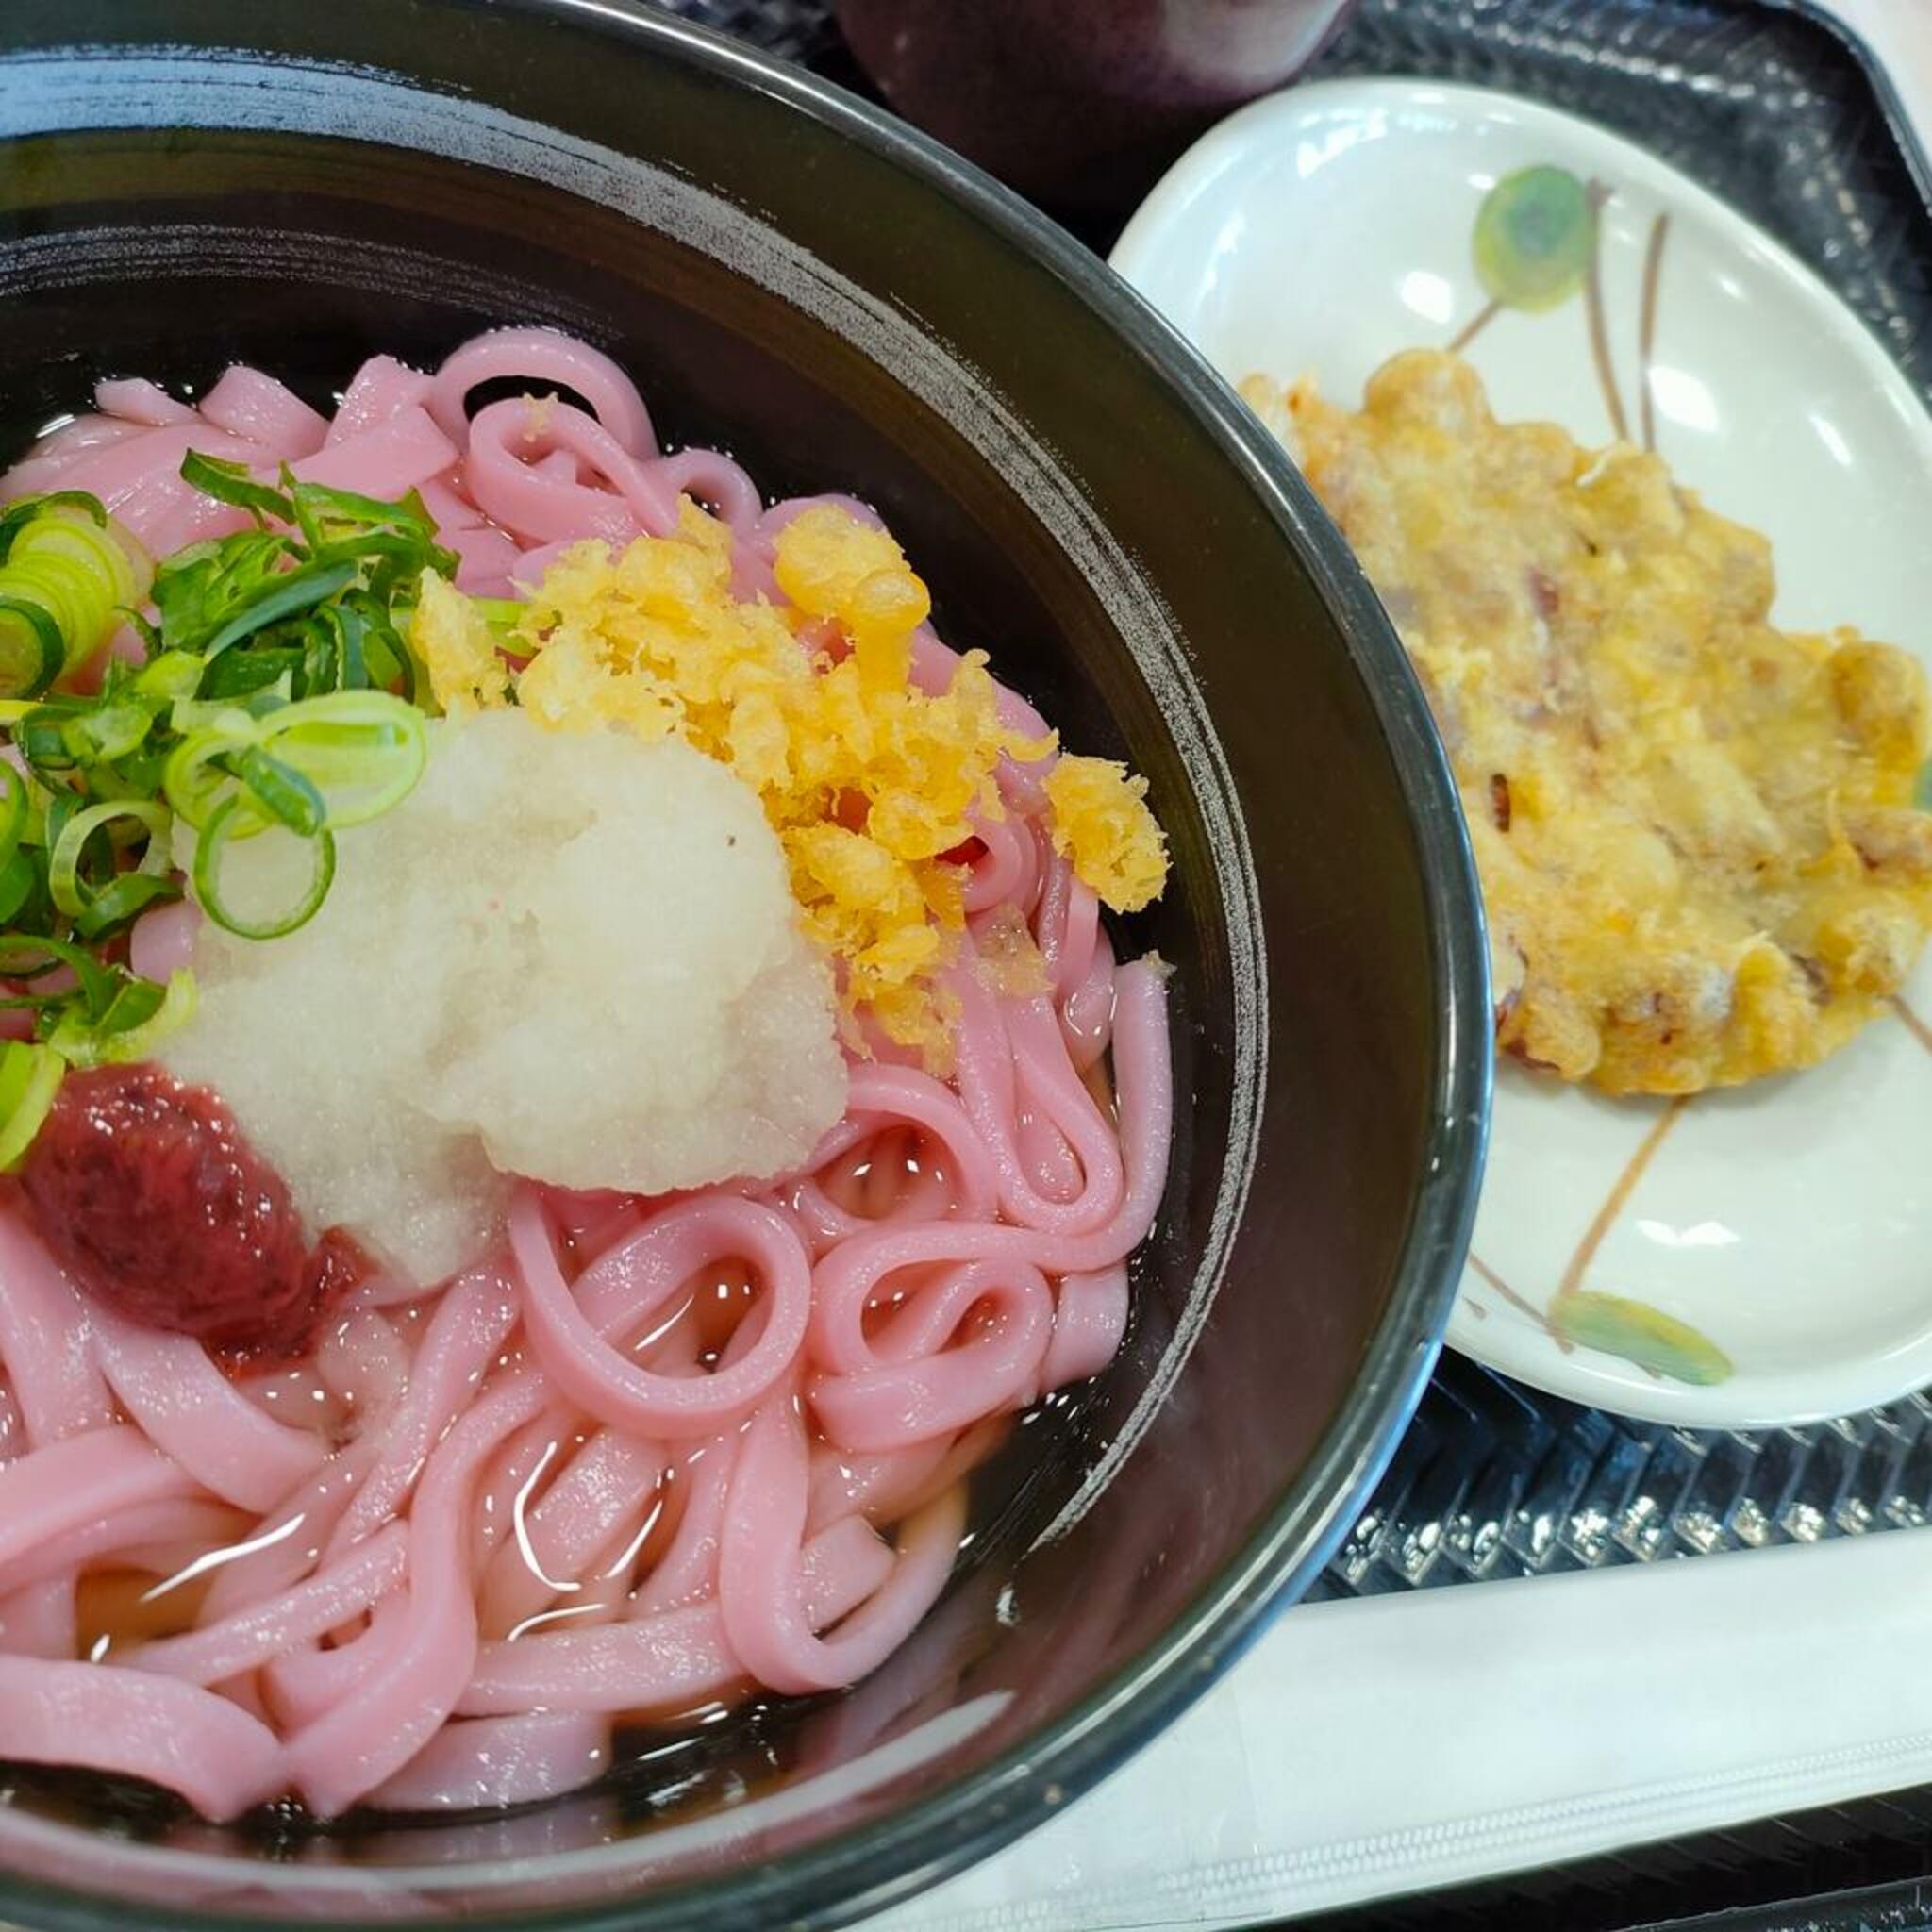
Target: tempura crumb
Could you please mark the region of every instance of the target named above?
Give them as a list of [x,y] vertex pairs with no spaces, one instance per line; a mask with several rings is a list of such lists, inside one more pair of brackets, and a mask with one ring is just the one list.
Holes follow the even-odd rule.
[[[441,597],[423,600],[413,640],[444,708],[517,704],[546,728],[569,733],[615,729],[651,741],[674,736],[729,766],[757,792],[785,852],[806,931],[838,962],[850,1042],[862,1046],[868,1022],[941,1072],[949,1062],[952,1013],[941,987],[964,926],[962,853],[979,823],[1006,816],[997,774],[1003,758],[1036,764],[1055,752],[1053,736],[1034,741],[1006,725],[985,652],[965,651],[942,690],[927,690],[914,675],[916,635],[931,610],[929,593],[892,537],[833,502],[805,508],[778,533],[771,570],[785,605],[736,593],[730,530],[686,499],[675,536],[638,539],[618,552],[597,540],[575,544],[550,567],[526,607],[511,647],[528,662],[491,692],[470,658],[475,632],[454,621]],[[1166,880],[1165,845],[1138,779],[1102,759],[1062,758],[1047,780],[1056,844],[1106,905],[1120,912],[1141,910]]]
[[1052,834],[1056,849],[1071,860],[1076,875],[1110,908],[1124,914],[1141,910],[1161,893],[1168,870],[1165,839],[1146,802],[1147,781],[1118,762],[1089,757],[1062,756],[1044,781],[1052,813]]

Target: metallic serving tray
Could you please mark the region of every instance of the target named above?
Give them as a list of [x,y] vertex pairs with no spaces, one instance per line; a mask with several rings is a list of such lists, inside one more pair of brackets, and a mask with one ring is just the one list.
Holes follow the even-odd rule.
[[[1599,121],[1670,160],[1780,238],[1835,288],[1932,403],[1932,172],[1886,78],[1857,42],[1803,0],[1365,0],[1316,67],[1318,75],[1406,74],[1504,89]],[[1546,1396],[1449,1355],[1441,1362],[1408,1436],[1313,1595],[1352,1596],[1923,1527],[1932,1519],[1932,1401],[1921,1396],[1809,1428],[1749,1433],[1687,1431],[1624,1420]],[[1338,1924],[1447,1932],[1448,1927],[1685,1928],[1811,1932],[1932,1924],[1932,1790],[1640,1848],[1615,1857],[1344,1916]],[[676,11],[865,89],[824,0],[662,0]],[[1129,208],[1078,222],[1081,238],[1104,251]]]

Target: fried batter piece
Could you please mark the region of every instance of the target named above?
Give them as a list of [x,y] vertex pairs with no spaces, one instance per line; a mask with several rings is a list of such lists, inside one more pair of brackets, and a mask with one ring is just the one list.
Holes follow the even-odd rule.
[[1768,622],[1774,582],[1767,540],[1707,510],[1656,458],[1622,444],[1592,454],[1550,424],[1498,425],[1474,371],[1448,353],[1399,354],[1372,377],[1358,416],[1322,400],[1311,388],[1250,377],[1241,392],[1287,442],[1378,589],[1420,672],[1461,789],[1491,921],[1500,1042],[1530,1064],[1616,1092],[1682,1094],[1813,1064],[1845,1043],[1904,982],[1932,921],[1932,817],[1910,804],[1926,746],[1926,677],[1914,658],[1845,629],[1819,637],[1780,632]]

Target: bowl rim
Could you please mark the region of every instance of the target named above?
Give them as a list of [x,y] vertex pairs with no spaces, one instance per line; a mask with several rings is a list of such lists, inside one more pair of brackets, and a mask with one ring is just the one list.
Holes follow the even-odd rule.
[[[1450,767],[1413,669],[1364,573],[1281,447],[1188,341],[1097,255],[1019,195],[941,143],[830,80],[639,0],[492,0],[496,8],[610,43],[617,58],[667,60],[769,96],[961,207],[996,238],[1052,272],[1176,398],[1247,483],[1334,614],[1391,758],[1418,847],[1434,986],[1442,1003],[1422,1175],[1388,1299],[1354,1373],[1341,1411],[1241,1549],[1203,1585],[1187,1609],[1125,1666],[1052,1724],[900,1811],[837,1830],[822,1841],[727,1874],[675,1880],[635,1896],[544,1908],[466,1911],[466,1924],[545,1932],[677,1932],[712,1924],[758,1924],[778,1915],[796,1932],[825,1932],[907,1899],[1002,1848],[1108,1774],[1204,1692],[1265,1628],[1271,1614],[1317,1577],[1394,1452],[1439,1354],[1472,1229],[1485,1150],[1493,1059],[1487,951],[1474,863]],[[25,1923],[73,1932],[128,1926],[175,1932],[181,1920],[165,1908],[0,1872],[0,1904]],[[216,1911],[214,1923],[242,1932],[286,1932],[289,1920]],[[315,1932],[365,1932],[374,1921],[303,1916]]]

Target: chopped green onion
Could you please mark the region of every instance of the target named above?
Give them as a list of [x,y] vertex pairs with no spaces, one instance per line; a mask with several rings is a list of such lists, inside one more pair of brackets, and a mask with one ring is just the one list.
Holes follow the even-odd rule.
[[[102,940],[127,925],[153,904],[181,898],[183,888],[175,878],[138,870],[120,874],[90,901],[73,922],[76,935],[90,941]],[[0,886],[4,886],[5,874],[0,873]]]
[[343,690],[365,689],[371,684],[363,641],[369,627],[352,606],[345,603],[331,608],[324,613],[333,629],[341,665],[340,684]]
[[256,482],[244,464],[208,458],[190,450],[184,458],[180,468],[181,478],[200,492],[227,505],[248,510],[260,523],[267,519],[286,523],[293,521],[294,509],[288,496],[275,488]]
[[[225,707],[211,712],[195,706],[193,714],[202,721],[175,747],[163,771],[162,787],[168,805],[190,826],[199,829],[206,824],[224,794],[233,789],[229,775],[217,762],[255,742],[256,721],[238,708]],[[181,714],[190,708],[177,705],[175,729],[181,729]]]
[[339,540],[355,534],[358,529],[400,531],[427,540],[433,529],[433,522],[416,492],[397,503],[310,481],[291,480],[289,487],[298,512],[308,519],[304,527],[315,529],[314,542]]
[[167,650],[153,658],[134,676],[132,689],[142,697],[175,702],[192,699],[200,688],[206,668],[204,660],[196,654],[180,650]]
[[39,600],[0,591],[0,692],[32,698],[45,690],[62,668],[64,646],[58,622]]
[[74,561],[114,587],[116,606],[124,608],[146,597],[153,571],[145,552],[117,524],[106,519],[97,504],[86,508],[58,504],[46,507],[16,531],[6,563],[14,568],[29,558],[58,557]]
[[239,795],[230,795],[215,811],[197,840],[192,870],[194,893],[205,913],[226,930],[245,939],[263,940],[282,937],[296,930],[313,917],[326,896],[335,873],[336,850],[332,834],[325,829],[304,841],[312,848],[312,873],[305,892],[293,905],[268,918],[249,919],[235,911],[223,897],[217,878],[222,858],[232,838],[262,830],[261,824],[246,823],[255,816]]
[[75,1013],[66,1014],[46,1043],[72,1065],[126,1064],[148,1057],[160,1042],[187,1024],[196,1009],[198,995],[192,973],[177,969],[164,989],[146,979],[130,977],[98,1022],[91,1024]]
[[11,862],[27,830],[30,814],[30,799],[27,781],[9,760],[0,759],[0,790],[5,795],[0,800],[0,874]]
[[278,533],[255,531],[196,546],[169,558],[157,574],[153,590],[162,646],[206,655],[208,641],[226,624],[272,589],[296,553],[290,540]]
[[38,605],[53,621],[61,647],[57,672],[64,664],[70,641],[92,628],[90,620],[97,615],[92,606],[100,587],[96,575],[85,562],[64,553],[24,555],[31,530],[17,542],[12,556],[4,569],[4,581],[14,601]]
[[49,855],[58,842],[68,822],[79,811],[85,808],[85,801],[80,793],[64,786],[49,791],[42,817],[37,841]]
[[59,786],[59,775],[73,769],[77,761],[68,743],[64,728],[64,714],[53,705],[37,706],[16,724],[12,730],[13,743],[35,775],[50,786]]
[[48,935],[11,932],[0,933],[0,977],[31,981],[65,965],[75,974],[89,1008],[103,1010],[112,994],[118,969],[104,963],[86,948]]
[[144,556],[110,523],[99,502],[76,491],[25,500],[0,518],[0,694],[32,695],[98,653],[128,609],[147,594],[150,572]]
[[84,914],[98,895],[96,889],[83,882],[80,874],[87,844],[95,833],[118,820],[130,820],[145,828],[151,841],[165,845],[171,826],[171,814],[159,804],[142,801],[112,801],[83,808],[68,819],[48,854],[48,885],[56,908],[73,919]]
[[154,723],[153,713],[141,703],[108,701],[75,715],[63,727],[63,736],[77,764],[110,763],[128,756],[142,747]]
[[334,563],[303,565],[272,579],[270,589],[223,625],[206,646],[205,655],[212,659],[238,642],[294,614],[314,608],[348,587],[358,576],[358,566],[351,559]]
[[243,651],[229,651],[208,666],[201,689],[205,700],[246,703],[251,709],[265,708],[267,703],[288,703],[298,673],[307,688],[331,689],[327,665],[314,663],[307,653],[291,645]]
[[[210,921],[246,939],[275,939],[311,919],[330,889],[338,831],[390,810],[421,778],[428,743],[405,633],[421,575],[456,570],[417,494],[395,504],[296,479],[285,465],[274,485],[245,466],[188,454],[180,472],[192,488],[251,515],[256,527],[179,550],[156,570],[92,496],[60,491],[0,508],[0,732],[25,771],[0,760],[0,1008],[31,1013],[36,1041],[0,1044],[0,1168],[25,1154],[68,1066],[142,1058],[194,1011],[194,981],[180,972],[163,988],[124,965],[126,929],[146,910],[192,888]],[[261,913],[236,903],[235,842],[293,837],[307,848],[308,879],[294,903]],[[62,688],[62,677],[92,658],[125,621],[145,645],[145,663],[107,662],[94,693]],[[175,869],[175,819],[197,833],[186,882]]]
[[[427,740],[422,713],[388,692],[337,691],[266,710],[258,718],[237,706],[178,705],[175,725],[188,731],[167,763],[162,785],[170,806],[189,825],[201,830],[236,787],[254,794],[259,819],[280,823],[303,835],[361,824],[390,809],[413,789],[426,762]],[[237,826],[229,836],[248,836]]]
[[10,922],[18,917],[42,882],[41,873],[26,851],[16,848],[0,870],[0,924]]
[[324,829],[329,817],[321,792],[306,775],[265,752],[256,744],[229,756],[225,766],[246,790],[247,803],[274,822],[303,838],[314,838]]
[[0,1046],[0,1173],[17,1169],[52,1107],[67,1067],[60,1054],[46,1045],[9,1040]]
[[413,790],[426,763],[429,744],[423,713],[390,694],[373,691],[342,691],[302,701],[262,721],[263,741],[283,766],[306,776],[327,798],[327,826],[340,829],[365,823],[390,810]]
[[19,534],[36,518],[53,508],[65,508],[78,511],[99,527],[106,527],[107,510],[97,498],[86,492],[75,491],[60,491],[21,499],[0,513],[0,562],[4,562]]

